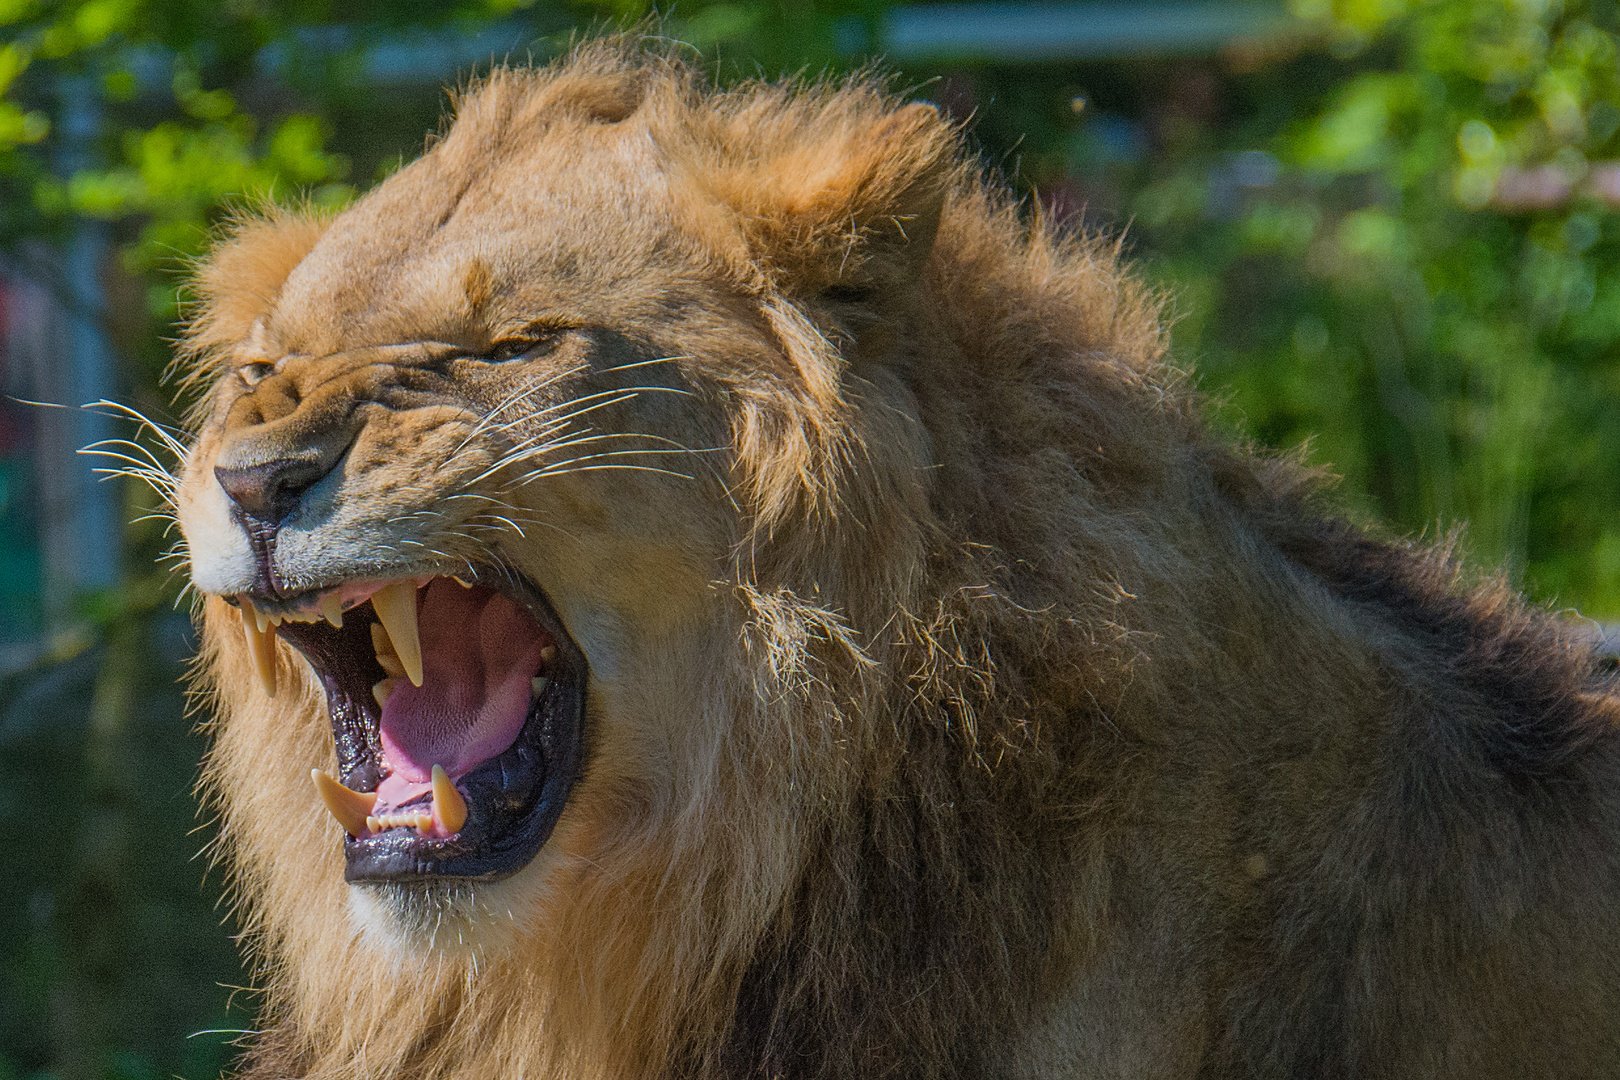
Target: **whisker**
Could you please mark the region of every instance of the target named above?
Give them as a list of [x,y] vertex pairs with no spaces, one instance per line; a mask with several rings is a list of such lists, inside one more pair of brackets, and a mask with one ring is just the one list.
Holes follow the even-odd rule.
[[[600,391],[549,406],[532,415],[520,418],[512,426],[523,421],[545,418],[547,423],[554,424],[566,422],[601,408],[631,400],[643,393],[671,393],[692,397],[691,391],[676,388],[655,386],[637,386]],[[561,416],[549,415],[564,409],[575,411],[566,412]],[[576,408],[591,402],[590,408]]]
[[639,449],[633,450],[603,451],[569,458],[565,461],[553,463],[540,468],[545,469],[570,465],[580,462],[605,458],[638,456],[645,455],[665,455],[684,454],[689,452],[682,449]]
[[122,475],[137,476],[152,483],[171,496],[179,484],[178,478],[161,466],[123,453],[86,447],[76,452],[86,455],[102,457],[109,460],[125,462],[128,467],[96,468],[94,472]]
[[154,467],[168,471],[167,468],[147,446],[133,440],[120,438],[113,438],[98,441],[82,448],[79,452],[94,452],[106,447],[123,446],[141,455],[146,462]]
[[552,437],[566,434],[566,428],[574,419],[600,408],[604,408],[617,403],[627,397],[598,403],[563,417],[554,418],[539,431],[521,440],[512,447],[504,451],[495,463],[470,482],[475,483],[487,478],[491,474],[524,457],[534,445]]
[[451,452],[451,459],[455,456],[480,434],[486,424],[492,421],[502,412],[528,396],[553,384],[565,377],[587,368],[589,364],[581,363],[571,368],[556,373],[534,384],[521,388],[499,404],[475,425],[459,446]]
[[692,475],[655,467],[624,464],[610,464],[575,468],[549,468],[531,473],[531,479],[576,473],[620,470],[625,471],[638,471],[670,476],[686,480],[695,480]]
[[89,409],[105,408],[123,414],[151,431],[164,443],[165,447],[179,459],[183,459],[190,450],[181,439],[182,433],[180,429],[161,424],[138,410],[126,404],[106,399],[101,399],[82,407]]
[[[481,421],[445,460],[446,467],[468,446],[475,434],[489,431],[503,433],[526,424],[539,423],[539,429],[522,439],[514,446],[503,451],[496,461],[467,483],[472,484],[480,483],[502,469],[534,453],[546,452],[545,448],[535,449],[540,443],[566,433],[567,426],[577,419],[599,409],[626,402],[643,393],[663,392],[691,396],[691,392],[680,388],[657,386],[637,386],[599,391],[567,400],[497,425],[488,425]],[[504,404],[491,413],[491,418],[506,406]],[[634,366],[656,361],[643,361]]]
[[592,433],[590,429],[585,429],[576,437],[571,437],[565,441],[549,443],[533,452],[538,453],[560,448],[614,439],[640,439],[667,444],[673,450],[646,451],[649,452],[672,452],[695,453],[704,451],[695,451],[672,439],[648,433],[632,432],[606,432]]
[[603,373],[615,373],[621,371],[634,369],[660,363],[695,359],[690,355],[676,355],[674,356],[659,357],[615,366],[603,369]]
[[[514,427],[543,418],[549,423],[563,422],[583,413],[571,413],[561,417],[549,417],[551,413],[592,402],[600,398],[618,396],[620,400],[629,400],[641,392],[666,392],[687,394],[691,392],[675,388],[653,386],[637,387],[624,387],[598,391],[551,405],[530,414],[521,415],[503,423],[499,427],[491,428],[484,422],[492,419],[522,397],[554,382],[556,378],[526,389],[496,407],[462,442],[450,456],[457,454],[477,435],[491,430],[504,432]],[[582,364],[570,371],[581,370]]]

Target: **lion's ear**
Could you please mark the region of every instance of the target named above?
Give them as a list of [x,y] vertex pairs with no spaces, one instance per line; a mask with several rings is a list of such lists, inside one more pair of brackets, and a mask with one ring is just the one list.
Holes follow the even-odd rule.
[[893,287],[917,278],[930,253],[946,193],[960,156],[956,129],[931,104],[914,103],[895,109],[848,90],[833,95],[812,115],[779,115],[776,130],[759,145],[759,116],[745,117],[754,130],[739,133],[739,145],[754,144],[749,159],[718,177],[721,198],[739,213],[752,258],[763,264],[775,284],[795,292]]

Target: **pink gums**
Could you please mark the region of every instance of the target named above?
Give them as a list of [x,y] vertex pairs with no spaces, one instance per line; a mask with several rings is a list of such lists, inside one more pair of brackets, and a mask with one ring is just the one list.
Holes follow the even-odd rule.
[[532,678],[539,673],[547,637],[530,616],[510,600],[484,587],[464,588],[449,578],[436,578],[416,593],[423,662],[423,686],[417,687],[401,676],[382,710],[380,732],[386,777],[378,787],[377,814],[400,806],[430,790],[432,766],[441,764],[453,780],[507,749],[515,740],[529,711]]

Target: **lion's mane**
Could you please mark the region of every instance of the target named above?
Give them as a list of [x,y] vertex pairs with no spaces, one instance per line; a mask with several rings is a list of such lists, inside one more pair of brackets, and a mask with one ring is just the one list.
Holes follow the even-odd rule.
[[[561,112],[644,122],[664,161],[685,228],[779,343],[786,374],[761,372],[732,388],[732,489],[747,530],[727,580],[733,650],[714,657],[706,787],[679,805],[650,808],[623,791],[623,821],[590,824],[596,858],[510,916],[523,924],[512,948],[401,954],[350,922],[330,822],[315,803],[288,803],[330,751],[322,701],[312,686],[248,707],[249,670],[222,613],[210,607],[204,673],[218,716],[206,777],[263,995],[264,1022],[244,1065],[249,1076],[964,1076],[1081,1069],[1266,1076],[1389,1075],[1396,1062],[1456,1066],[1534,1050],[1557,1063],[1590,1037],[1600,1014],[1555,988],[1620,969],[1614,700],[1578,636],[1494,582],[1465,584],[1448,552],[1381,540],[1319,508],[1321,476],[1213,433],[1187,380],[1168,362],[1160,301],[1121,266],[1117,246],[1023,211],[932,108],[899,102],[873,80],[712,88],[668,50],[597,41],[545,70],[499,70],[459,99],[455,125],[428,151],[445,175],[475,169]],[[246,332],[325,224],[280,211],[246,225],[203,266],[188,356],[199,371]],[[904,385],[913,417],[866,408],[861,387],[881,377]],[[1537,948],[1501,945],[1528,922]],[[424,923],[452,896],[418,898]],[[1466,1016],[1519,1018],[1491,1033]]]

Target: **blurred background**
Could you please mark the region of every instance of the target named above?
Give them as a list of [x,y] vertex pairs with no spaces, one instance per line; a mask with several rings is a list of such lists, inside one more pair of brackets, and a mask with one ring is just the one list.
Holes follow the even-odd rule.
[[[1121,236],[1139,268],[1173,298],[1175,355],[1218,403],[1219,423],[1337,470],[1347,510],[1408,535],[1444,536],[1463,523],[1462,548],[1595,634],[1620,617],[1620,13],[1616,0],[1081,0],[1063,3],[888,4],[873,0],[786,3],[682,1],[664,23],[721,78],[836,73],[877,62],[903,88],[959,116],[984,161],[1041,212]],[[0,1078],[214,1078],[252,1021],[254,973],[242,968],[190,790],[204,746],[179,683],[192,636],[157,492],[137,476],[99,476],[96,469],[170,461],[160,430],[185,411],[163,376],[184,304],[184,269],[230,209],[267,197],[342,206],[418,153],[447,111],[445,89],[500,60],[549,60],[573,34],[646,16],[642,0],[0,0],[0,562],[0,810],[10,871],[0,876]],[[102,400],[126,403],[158,426],[135,424]],[[128,460],[76,454],[94,443]]]

